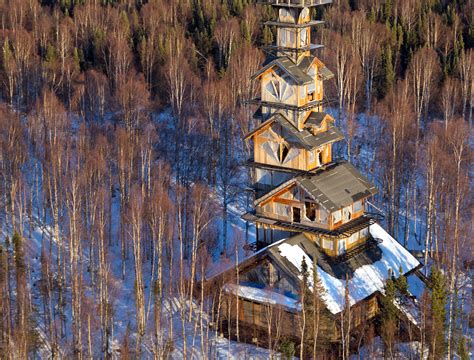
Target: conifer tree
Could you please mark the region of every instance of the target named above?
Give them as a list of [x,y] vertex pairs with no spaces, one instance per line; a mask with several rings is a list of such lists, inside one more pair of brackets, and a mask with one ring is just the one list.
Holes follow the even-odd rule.
[[389,271],[389,275],[385,287],[385,293],[381,300],[382,305],[381,318],[381,331],[382,339],[384,343],[385,347],[385,351],[388,352],[388,356],[392,357],[393,353],[394,338],[396,334],[397,322],[397,311],[396,307],[394,303],[396,295],[396,286],[394,281],[392,278],[392,273],[393,272]]
[[307,333],[308,315],[310,307],[309,301],[311,296],[308,282],[309,278],[309,272],[305,257],[303,257],[301,265],[300,278],[300,296],[301,312],[299,316],[300,338],[300,358],[303,359],[304,357],[304,345],[307,339]]
[[431,286],[431,294],[430,321],[430,327],[429,332],[430,340],[429,345],[430,349],[430,353],[433,358],[442,358],[446,351],[446,342],[445,338],[446,330],[446,308],[447,300],[446,281],[444,276],[440,269],[436,268],[432,268],[429,278]]

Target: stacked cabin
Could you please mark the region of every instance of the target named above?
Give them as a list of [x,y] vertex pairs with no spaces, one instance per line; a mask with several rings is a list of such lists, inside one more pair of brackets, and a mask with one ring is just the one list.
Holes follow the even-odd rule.
[[[322,23],[311,19],[311,8],[332,2],[328,0],[267,0],[263,3],[274,5],[278,18],[265,24],[276,27],[276,43],[266,48],[271,54],[253,78],[260,83],[261,96],[250,102],[257,105],[254,116],[259,124],[244,138],[253,143],[253,157],[249,163],[253,171],[252,183],[255,195],[254,210],[244,215],[243,219],[256,223],[256,253],[240,261],[238,266],[210,277],[209,281],[215,291],[219,290],[218,299],[224,292],[224,308],[219,307],[219,327],[232,337],[230,322],[242,328],[239,338],[259,343],[267,337],[266,332],[276,326],[286,338],[298,342],[302,307],[301,299],[303,268],[318,272],[324,292],[322,296],[324,325],[320,340],[337,344],[341,338],[341,330],[338,324],[341,312],[349,305],[354,315],[352,320],[354,329],[376,318],[380,310],[380,298],[384,293],[384,285],[389,277],[411,276],[411,283],[419,283],[421,264],[377,223],[378,216],[367,212],[368,201],[377,191],[373,184],[346,160],[335,156],[334,144],[345,139],[332,116],[324,110],[324,82],[332,78],[333,74],[313,52],[321,46],[311,44],[311,27]],[[419,326],[417,316],[398,304],[402,318],[415,327]],[[267,322],[270,309],[281,311],[284,316],[285,325]],[[310,291],[315,291],[309,280]]]

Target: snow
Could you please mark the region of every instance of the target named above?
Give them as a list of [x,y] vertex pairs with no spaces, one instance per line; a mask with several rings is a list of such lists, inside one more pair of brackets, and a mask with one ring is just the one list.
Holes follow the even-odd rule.
[[[382,252],[381,259],[369,265],[362,266],[355,270],[353,277],[348,281],[349,291],[350,306],[368,297],[378,291],[383,293],[384,286],[390,269],[396,278],[400,275],[399,269],[401,268],[404,274],[416,268],[420,263],[378,224],[374,224],[370,226],[369,231],[374,238],[381,240],[381,243],[378,245]],[[318,273],[323,286],[326,290],[323,299],[329,311],[334,314],[338,314],[343,310],[345,299],[345,280],[338,279],[326,272],[318,266]],[[312,272],[312,262],[303,249],[297,245],[292,245],[284,243],[277,246],[282,256],[286,257],[299,271],[304,257],[310,273]]]
[[407,278],[408,288],[409,292],[419,300],[420,300],[424,291],[426,287],[425,283],[415,274],[410,274]]
[[[393,351],[393,358],[401,360],[416,359],[424,360],[428,359],[428,350],[427,346],[422,353],[421,349],[421,344],[417,340],[412,342],[400,343],[395,344]],[[386,350],[380,337],[376,337],[372,342],[361,347],[356,354],[351,355],[349,359],[352,360],[382,360],[387,357]]]
[[298,311],[300,308],[298,301],[289,297],[283,295],[274,291],[263,289],[242,285],[230,284],[226,284],[223,288],[225,292],[233,294],[245,299],[256,302],[261,303],[265,303],[275,305],[280,305],[290,309]]

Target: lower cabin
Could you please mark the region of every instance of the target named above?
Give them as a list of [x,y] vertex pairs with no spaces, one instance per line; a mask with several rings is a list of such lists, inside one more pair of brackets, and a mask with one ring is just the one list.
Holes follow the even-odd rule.
[[[390,272],[395,278],[401,275],[416,276],[421,265],[413,256],[377,224],[369,226],[369,234],[375,241],[344,258],[332,257],[323,252],[317,243],[305,234],[298,234],[270,245],[238,263],[238,271],[233,267],[207,280],[207,284],[215,291],[214,298],[220,298],[213,313],[215,321],[222,334],[230,338],[278,350],[278,343],[292,342],[297,348],[300,344],[301,332],[302,310],[306,306],[306,316],[311,316],[311,301],[302,304],[301,299],[303,284],[302,269],[307,266],[307,299],[314,299],[312,274],[314,265],[319,280],[317,288],[320,307],[319,314],[317,348],[325,352],[327,358],[338,358],[338,345],[341,341],[341,313],[348,311],[347,300],[350,305],[351,333],[354,339],[362,339],[367,331],[367,325],[375,322],[380,312],[385,284]],[[401,318],[416,330],[418,322],[416,310],[419,303],[414,295],[408,299],[410,303],[397,304]],[[305,341],[306,351],[312,350],[312,340],[309,336]]]

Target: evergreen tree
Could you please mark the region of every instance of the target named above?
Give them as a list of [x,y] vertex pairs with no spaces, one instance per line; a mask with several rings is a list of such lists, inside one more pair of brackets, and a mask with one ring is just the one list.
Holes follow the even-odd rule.
[[380,78],[378,86],[378,90],[379,98],[383,98],[389,91],[393,85],[395,80],[395,72],[392,55],[392,50],[390,46],[386,46],[382,52],[381,66],[380,71]]
[[401,265],[399,270],[400,276],[395,281],[395,283],[397,294],[398,299],[403,299],[403,297],[408,295],[408,283],[406,277],[404,276],[402,266],[401,268]]
[[395,283],[392,278],[392,273],[393,272],[389,271],[389,275],[384,290],[385,293],[381,300],[382,307],[381,312],[381,333],[385,348],[389,356],[392,356],[393,352],[394,339],[396,334],[397,324],[397,310],[394,302],[396,298],[396,287]]
[[446,280],[441,270],[436,268],[432,268],[429,278],[431,286],[431,292],[430,323],[430,352],[434,358],[442,358],[446,351],[446,343],[445,339],[446,329],[446,307],[447,301]]

